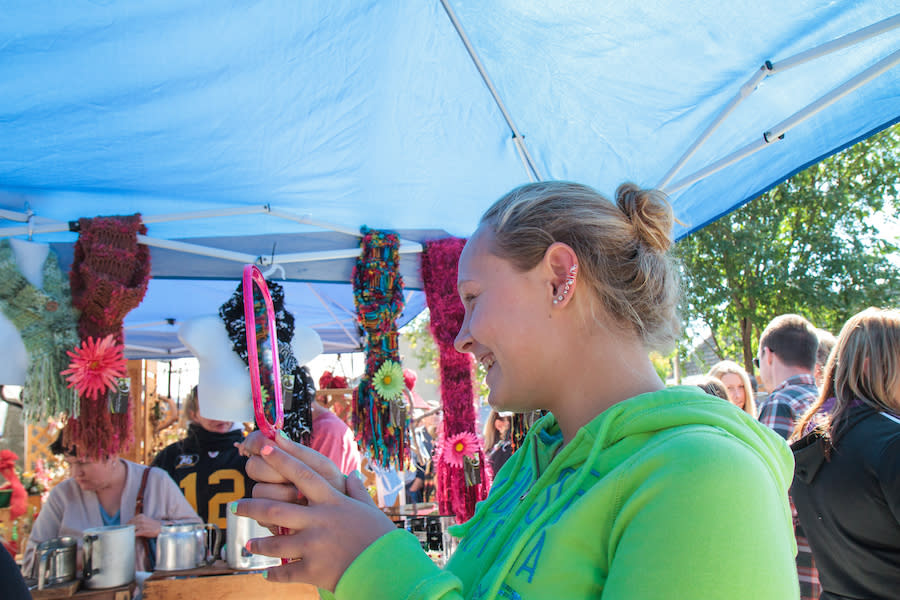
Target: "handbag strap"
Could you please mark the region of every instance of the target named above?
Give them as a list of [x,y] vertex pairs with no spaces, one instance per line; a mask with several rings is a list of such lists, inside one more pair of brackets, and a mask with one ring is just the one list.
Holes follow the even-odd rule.
[[138,493],[136,503],[135,511],[135,515],[143,513],[144,499],[144,494],[149,474],[151,469],[150,467],[146,467],[143,472],[141,483]]

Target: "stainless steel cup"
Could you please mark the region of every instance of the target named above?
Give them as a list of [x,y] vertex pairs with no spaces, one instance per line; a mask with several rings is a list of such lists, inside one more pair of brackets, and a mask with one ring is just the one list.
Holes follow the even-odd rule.
[[162,526],[157,538],[156,551],[156,570],[167,571],[191,569],[211,564],[215,559],[221,547],[221,530],[214,524],[189,523],[166,525]]
[[269,530],[261,526],[254,520],[247,517],[239,516],[228,511],[226,526],[226,559],[230,568],[238,570],[258,570],[280,565],[280,558],[252,554],[246,550],[245,545],[249,539],[273,535]]
[[135,527],[131,525],[119,525],[86,529],[83,533],[84,570],[84,586],[90,589],[99,589],[123,586],[133,581],[135,577]]
[[74,537],[65,536],[50,539],[40,543],[36,548],[37,590],[43,590],[45,586],[50,586],[64,583],[75,580],[76,574],[77,541]]

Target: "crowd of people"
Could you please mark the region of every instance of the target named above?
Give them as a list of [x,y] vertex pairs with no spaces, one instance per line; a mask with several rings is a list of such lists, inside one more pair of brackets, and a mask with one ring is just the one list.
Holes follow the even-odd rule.
[[[881,599],[896,598],[900,583],[900,311],[870,308],[850,318],[836,337],[795,313],[775,317],[761,333],[751,371],[728,359],[715,364],[704,377],[667,387],[648,358],[649,350],[670,348],[678,334],[679,281],[671,256],[673,214],[663,194],[624,183],[612,202],[586,186],[564,182],[541,182],[512,189],[486,211],[460,257],[458,287],[465,313],[455,346],[484,365],[492,410],[484,426],[484,449],[495,483],[471,519],[451,532],[461,540],[449,563],[440,569],[422,552],[417,538],[394,524],[374,503],[359,474],[360,458],[347,425],[315,402],[313,437],[308,447],[281,436],[271,440],[199,414],[196,388],[187,405],[188,437],[160,452],[150,469],[113,456],[100,461],[86,460],[76,448],[56,448],[70,464],[73,477],[54,488],[34,527],[25,557],[28,570],[38,542],[93,526],[132,522],[139,540],[138,569],[151,569],[152,540],[163,522],[224,522],[227,509],[281,531],[283,536],[250,540],[248,550],[289,560],[265,573],[270,582],[311,582],[338,598],[530,598]],[[545,410],[514,453],[509,439],[512,414]],[[427,459],[439,434],[432,419],[423,420],[413,453]],[[426,463],[405,484],[412,500],[424,500]],[[142,513],[134,510],[136,498],[144,497]]]

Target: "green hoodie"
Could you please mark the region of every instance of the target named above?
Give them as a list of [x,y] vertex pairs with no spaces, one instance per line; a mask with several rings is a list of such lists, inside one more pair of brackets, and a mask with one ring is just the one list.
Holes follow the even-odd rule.
[[557,453],[563,441],[555,418],[549,414],[533,426],[523,445],[498,473],[488,498],[479,504],[472,519],[452,530],[462,540],[444,571],[432,564],[412,535],[400,529],[382,536],[353,562],[340,580],[335,594],[338,599],[550,599],[603,598],[607,600],[675,599],[784,600],[799,598],[792,522],[787,496],[794,468],[789,446],[779,436],[727,402],[707,395],[692,385],[644,394],[614,405],[578,431],[574,439]]

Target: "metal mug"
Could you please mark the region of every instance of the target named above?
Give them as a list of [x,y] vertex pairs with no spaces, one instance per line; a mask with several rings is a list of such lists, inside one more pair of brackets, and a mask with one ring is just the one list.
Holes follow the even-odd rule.
[[83,544],[84,561],[83,574],[85,587],[91,589],[99,589],[117,587],[131,583],[135,577],[135,525],[119,525],[86,529],[83,533]]
[[214,524],[192,523],[163,525],[157,538],[155,570],[170,571],[191,569],[212,564],[215,560],[221,548],[222,542],[222,531]]
[[253,554],[248,551],[245,546],[249,539],[269,536],[273,534],[252,519],[247,517],[237,515],[228,511],[226,526],[227,541],[226,546],[226,557],[229,567],[236,570],[251,570],[264,569],[280,565],[280,558]]
[[65,536],[50,539],[40,543],[36,548],[37,590],[43,590],[45,586],[50,586],[73,581],[76,575],[77,540],[73,537]]

